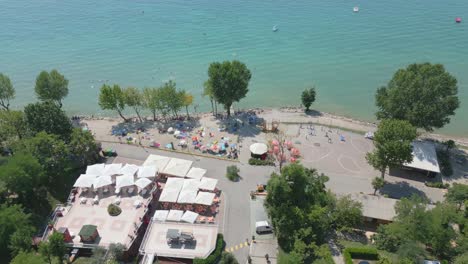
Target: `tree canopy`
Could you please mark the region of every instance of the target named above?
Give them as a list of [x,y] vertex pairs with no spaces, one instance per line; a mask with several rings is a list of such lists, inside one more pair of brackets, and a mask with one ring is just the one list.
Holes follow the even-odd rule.
[[190,118],[189,114],[188,107],[193,104],[194,97],[193,96],[193,95],[185,91],[181,91],[182,103],[183,105],[186,109],[187,118]]
[[21,252],[9,263],[12,264],[46,264],[46,262],[36,254],[32,252]]
[[122,112],[124,111],[126,103],[125,102],[125,98],[124,93],[120,86],[115,84],[112,86],[105,84],[100,88],[99,102],[99,106],[104,110],[112,110],[116,111],[125,122],[129,121],[124,117]]
[[167,116],[167,113],[163,111],[166,109],[164,108],[164,104],[161,99],[161,96],[160,89],[156,88],[145,88],[143,91],[142,98],[143,106],[151,112],[153,116],[153,120],[156,121],[157,117],[156,116],[159,111],[163,116]]
[[251,78],[251,73],[244,63],[235,60],[233,61],[215,62],[210,64],[208,71],[209,80],[208,80],[212,90],[213,95],[217,102],[222,103],[227,111],[228,116],[230,116],[230,109],[233,103],[239,101],[246,96],[248,89],[248,85]]
[[448,190],[447,194],[446,195],[446,199],[450,202],[457,204],[459,210],[465,201],[468,201],[468,185],[456,183],[454,183]]
[[46,71],[41,71],[36,80],[35,91],[37,96],[39,100],[44,101],[52,101],[57,103],[61,108],[63,99],[68,95],[68,80],[64,76],[54,69],[50,73]]
[[53,103],[49,102],[41,102],[27,105],[24,110],[24,115],[26,124],[33,135],[41,132],[45,132],[49,134],[53,134],[57,135],[64,140],[68,140],[72,132],[72,125],[70,120],[65,113],[60,107]]
[[316,92],[315,87],[311,87],[313,88],[305,89],[302,93],[301,98],[302,104],[306,107],[306,111],[309,111],[309,109],[313,102],[315,102],[316,96]]
[[170,81],[166,83],[160,88],[160,92],[161,100],[164,106],[165,112],[172,112],[173,115],[177,117],[178,115],[179,110],[184,106],[183,103],[183,95],[182,93],[177,91],[176,87],[176,83],[172,81]]
[[26,134],[27,130],[27,126],[25,122],[23,112],[10,110],[11,111],[0,111],[0,141],[12,140],[14,141],[23,138]]
[[139,120],[141,122],[143,121],[140,115],[140,112],[142,108],[143,104],[143,98],[141,92],[137,88],[133,87],[129,87],[123,90],[123,92],[126,106],[127,105],[133,108],[136,113]]
[[17,231],[25,227],[29,227],[31,223],[30,222],[30,215],[24,213],[22,207],[19,205],[8,206],[4,204],[0,206],[0,242],[0,259],[5,256],[9,256],[10,254],[8,246],[9,246],[11,236]]
[[412,161],[412,142],[417,136],[417,130],[407,121],[390,119],[392,120],[382,120],[378,127],[378,128],[374,135],[374,143],[375,149],[373,152],[367,153],[366,158],[369,164],[381,172],[382,179],[384,177],[386,169],[389,167],[393,167],[400,166],[406,162],[408,163]]
[[5,110],[9,110],[10,102],[11,100],[15,98],[15,90],[8,76],[4,75],[5,74],[0,73],[0,106],[4,108]]
[[454,115],[456,110],[459,106],[457,80],[449,73],[445,69],[443,65],[439,64],[421,63],[423,64],[411,64],[405,69],[399,69],[394,75],[387,85],[378,89],[376,95],[376,104],[378,108],[377,117],[380,119],[397,119],[406,120],[416,127],[431,131],[435,128],[440,128],[450,122],[450,116]]

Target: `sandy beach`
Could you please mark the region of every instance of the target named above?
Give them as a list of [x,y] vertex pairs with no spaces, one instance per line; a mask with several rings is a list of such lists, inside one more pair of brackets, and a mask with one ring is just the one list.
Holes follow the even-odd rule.
[[[117,142],[126,140],[113,135],[111,130],[126,128],[134,143],[147,146],[153,142],[163,145],[173,142],[176,146],[178,141],[171,135],[167,134],[160,134],[158,130],[162,126],[175,128],[177,121],[170,121],[166,123],[161,121],[154,121],[148,116],[143,123],[135,122],[123,123],[122,118],[112,117],[103,117],[81,116],[81,126],[87,126],[93,133],[96,139],[100,141]],[[316,111],[312,111],[305,113],[302,108],[294,107],[283,107],[285,108],[263,109],[251,109],[240,112],[255,112],[258,118],[265,120],[269,123],[274,121],[283,124],[316,124],[363,134],[367,132],[376,130],[377,124],[335,115],[324,112]],[[214,134],[208,141],[218,141],[222,138],[228,138],[228,142],[237,143],[238,139],[238,135],[244,133],[232,133],[232,131],[219,131],[221,126],[229,126],[229,120],[222,120],[216,118],[210,113],[191,114],[192,120],[183,123],[188,126],[180,130],[196,130],[201,128],[205,129],[205,132]],[[420,130],[420,138],[432,139],[439,141],[445,141],[451,139],[464,148],[468,148],[468,137],[459,137],[421,131]],[[145,132],[140,135],[136,134],[137,128],[144,128]],[[246,134],[258,134],[260,131],[251,131]],[[233,115],[230,121],[235,120],[240,116]],[[185,150],[190,152],[190,146]],[[190,131],[192,134],[198,131]]]

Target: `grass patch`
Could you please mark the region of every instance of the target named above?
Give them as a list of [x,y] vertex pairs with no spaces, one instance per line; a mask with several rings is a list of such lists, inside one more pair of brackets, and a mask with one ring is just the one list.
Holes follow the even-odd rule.
[[248,165],[261,166],[273,166],[276,164],[273,161],[268,159],[264,160],[254,158],[250,158],[248,162],[250,164]]

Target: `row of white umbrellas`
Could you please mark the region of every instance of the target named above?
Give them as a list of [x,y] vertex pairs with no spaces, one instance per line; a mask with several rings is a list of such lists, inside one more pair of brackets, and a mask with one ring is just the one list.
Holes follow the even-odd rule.
[[[91,174],[82,174],[77,180],[74,185],[74,187],[87,188],[99,188],[114,184],[110,175],[103,175],[99,176]],[[126,174],[128,175],[117,176],[115,184],[117,188],[121,188],[135,185],[136,186],[142,189],[148,186],[152,181],[147,178],[140,178],[135,181],[133,175]]]
[[156,166],[138,166],[131,164],[127,164],[123,166],[119,163],[114,164],[97,164],[91,165],[87,167],[86,174],[91,175],[133,175],[137,174],[137,178],[148,178],[155,177],[157,172]]

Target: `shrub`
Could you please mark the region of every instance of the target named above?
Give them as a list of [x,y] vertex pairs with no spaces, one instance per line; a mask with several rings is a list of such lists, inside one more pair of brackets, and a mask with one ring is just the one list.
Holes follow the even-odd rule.
[[437,150],[437,157],[441,170],[442,174],[446,176],[451,176],[453,173],[452,165],[451,165],[449,152],[444,150]]
[[220,260],[224,247],[224,241],[223,236],[222,234],[218,234],[217,238],[216,247],[215,249],[206,259],[196,258],[193,260],[193,264],[216,264]]
[[109,215],[113,216],[117,216],[121,214],[122,211],[120,207],[114,204],[110,204],[108,207],[108,211]]
[[250,164],[248,165],[261,166],[273,166],[275,165],[273,161],[268,159],[264,160],[254,158],[250,158],[248,162]]
[[437,188],[446,189],[450,187],[450,186],[447,182],[446,184],[439,182],[427,182],[426,180],[425,185],[428,187]]
[[233,181],[237,181],[239,177],[239,170],[237,166],[236,165],[232,165],[227,167],[226,177],[230,180]]
[[378,260],[379,256],[378,251],[374,248],[364,247],[360,247],[362,248],[346,248],[343,252],[343,256],[346,264],[353,264],[353,258],[369,260]]

